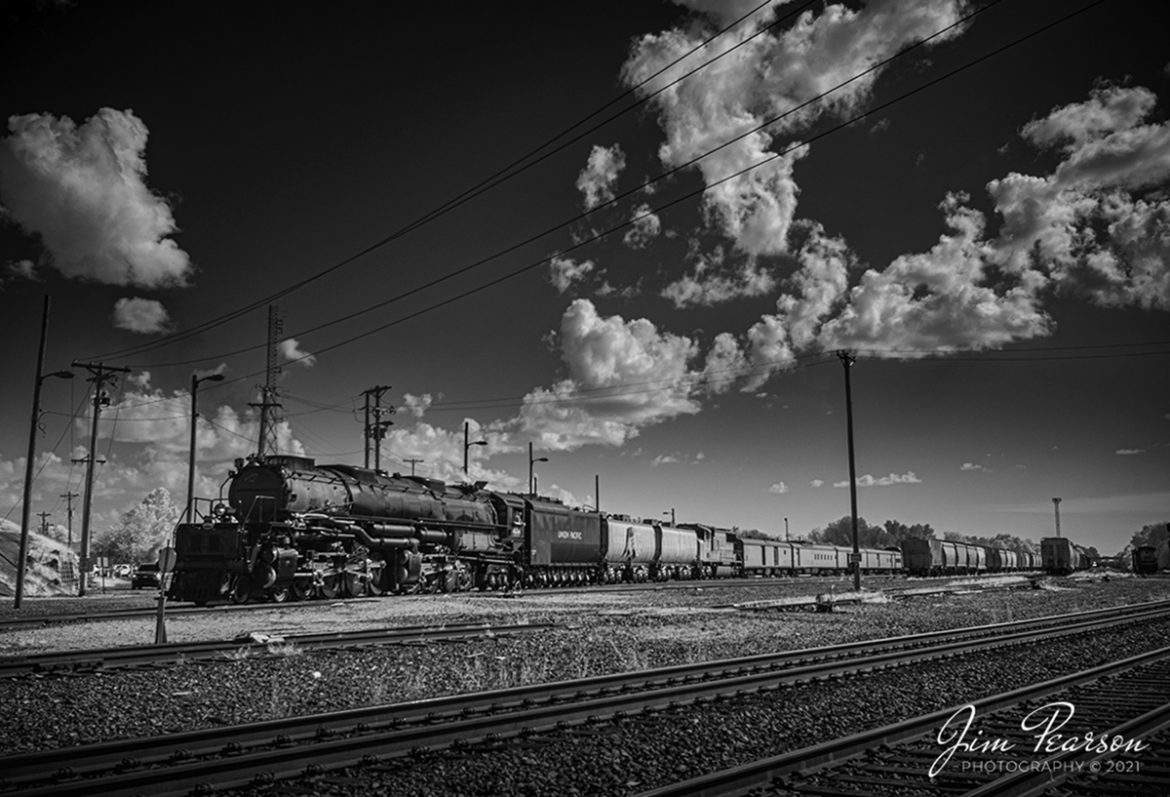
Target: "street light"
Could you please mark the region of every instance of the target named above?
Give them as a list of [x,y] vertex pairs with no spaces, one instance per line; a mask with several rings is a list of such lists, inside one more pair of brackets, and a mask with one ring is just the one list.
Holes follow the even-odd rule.
[[665,515],[669,514],[671,519],[671,525],[673,528],[676,524],[675,513],[675,509],[672,507],[669,512],[665,511],[661,514]]
[[220,373],[214,373],[200,378],[193,372],[191,380],[191,414],[190,441],[186,519],[188,523],[194,523],[193,489],[195,473],[197,419],[197,392],[199,384],[203,382],[222,381],[225,377]]
[[548,457],[533,458],[533,445],[530,441],[528,445],[529,475],[528,484],[530,495],[535,495],[534,478],[534,464],[537,462],[548,462]]
[[49,296],[45,295],[43,303],[43,311],[40,344],[36,366],[36,372],[26,465],[23,499],[21,534],[18,555],[14,608],[21,608],[27,557],[31,500],[31,491],[35,453],[36,434],[40,418],[40,397],[41,385],[46,378],[53,377],[71,379],[75,376],[71,371],[63,370],[46,374],[42,373],[44,360],[50,302]]
[[468,457],[470,447],[475,446],[486,446],[488,441],[484,440],[469,442],[469,422],[465,421],[464,428],[463,459],[463,470],[465,478],[469,478],[469,466]]

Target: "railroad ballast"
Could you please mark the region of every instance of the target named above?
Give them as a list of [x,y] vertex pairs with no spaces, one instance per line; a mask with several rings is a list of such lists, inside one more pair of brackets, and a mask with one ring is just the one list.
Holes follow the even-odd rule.
[[[228,480],[227,501],[217,503],[202,522],[180,524],[176,531],[177,562],[170,595],[200,604],[227,596],[237,601],[302,599],[401,593],[713,578],[752,575],[835,574],[851,572],[852,548],[744,537],[732,530],[702,523],[671,524],[572,508],[549,498],[486,490],[483,484],[457,484],[346,465],[320,465],[305,457],[271,456],[240,461]],[[953,573],[1032,569],[1038,564],[1029,556],[948,541],[906,541],[914,544],[902,550],[861,549],[859,562],[863,573]]]

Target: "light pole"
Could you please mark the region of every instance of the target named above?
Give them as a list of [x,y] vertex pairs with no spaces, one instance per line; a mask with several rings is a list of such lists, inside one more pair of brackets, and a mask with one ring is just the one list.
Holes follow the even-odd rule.
[[40,343],[37,359],[32,411],[30,427],[23,495],[21,534],[18,554],[17,571],[17,580],[15,590],[14,608],[21,608],[27,556],[31,497],[36,436],[40,418],[40,397],[41,385],[46,378],[51,377],[70,379],[75,375],[70,371],[64,370],[46,374],[42,373],[44,361],[50,303],[49,295],[44,295]]
[[486,446],[488,441],[482,440],[469,442],[469,422],[465,421],[464,428],[463,459],[463,471],[466,479],[469,479],[469,449],[473,446]]
[[674,527],[676,522],[675,513],[675,508],[672,507],[669,511],[665,511],[661,514],[665,515],[669,514],[671,521],[671,526]]
[[785,540],[789,542],[789,522],[787,517],[784,518],[785,528]]
[[1055,515],[1055,529],[1056,537],[1061,537],[1061,531],[1059,505],[1063,499],[1059,497],[1053,497],[1052,501],[1054,505]]
[[193,490],[195,473],[197,420],[197,392],[199,384],[203,382],[222,381],[225,377],[220,373],[214,373],[200,378],[193,372],[191,379],[191,412],[190,441],[186,514],[186,520],[189,524],[194,522]]
[[534,464],[537,462],[548,462],[548,457],[533,458],[533,445],[530,441],[528,445],[529,477],[528,482],[530,495],[535,495],[534,478]]

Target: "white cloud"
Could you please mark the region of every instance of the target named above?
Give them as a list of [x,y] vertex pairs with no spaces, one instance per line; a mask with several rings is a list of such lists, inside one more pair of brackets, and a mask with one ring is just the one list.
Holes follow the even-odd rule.
[[559,293],[565,293],[573,284],[581,281],[594,270],[595,265],[592,261],[586,260],[579,263],[570,258],[555,257],[550,261],[549,270],[549,280],[557,289]]
[[700,261],[692,274],[688,274],[668,285],[660,292],[663,297],[671,300],[677,309],[692,306],[713,306],[739,298],[760,296],[769,293],[775,287],[776,281],[770,270],[760,265],[753,259],[747,259],[740,264],[734,273],[728,274],[707,273],[708,265],[707,261]]
[[665,464],[673,464],[679,462],[676,457],[669,455],[658,455],[651,461],[651,466],[656,467]]
[[650,206],[643,203],[634,209],[631,216],[632,226],[623,238],[624,244],[632,249],[643,249],[649,246],[661,233],[661,222],[658,216],[652,212]]
[[579,175],[576,186],[584,194],[584,205],[587,211],[614,198],[613,186],[621,172],[625,167],[625,156],[618,144],[608,148],[596,145],[592,148],[585,167]]
[[39,281],[40,278],[35,269],[35,265],[31,260],[25,259],[15,261],[8,261],[6,268],[6,273],[12,277],[32,281]]
[[820,488],[825,484],[824,480],[818,479],[813,479],[809,484],[814,488]]
[[980,464],[968,462],[964,462],[959,469],[962,471],[984,471],[987,469]]
[[688,338],[658,331],[654,324],[645,318],[628,321],[619,316],[601,317],[589,300],[577,299],[565,310],[558,339],[569,375],[549,388],[535,388],[525,397],[516,424],[524,436],[538,435],[544,449],[569,449],[590,443],[618,445],[637,435],[639,429],[680,415],[697,413],[700,407],[690,394],[699,382],[698,375],[689,370],[688,364],[697,354],[697,345]]
[[280,354],[285,361],[294,362],[304,367],[309,368],[316,364],[316,356],[300,349],[300,345],[295,338],[289,338],[284,340],[279,343],[279,350]]
[[51,264],[67,277],[88,279],[112,284],[151,287],[185,284],[190,272],[189,257],[169,236],[178,231],[168,202],[150,191],[144,181],[147,171],[144,154],[148,130],[132,112],[104,108],[79,127],[68,117],[57,118],[44,113],[9,117],[10,135],[0,147],[0,196],[10,216],[28,232],[38,234],[48,252]]
[[[779,33],[768,32],[745,42],[771,19],[762,13],[673,66],[638,90],[649,95],[715,56],[723,57],[651,98],[666,138],[659,151],[660,160],[670,168],[685,165],[733,138],[759,127],[764,121],[788,112],[899,50],[957,20],[962,4],[954,0],[873,3],[857,12],[835,4],[826,6],[818,16],[806,11],[790,28]],[[783,253],[795,209],[798,189],[793,179],[794,163],[809,152],[806,147],[776,157],[778,138],[790,138],[825,113],[842,114],[866,99],[876,77],[875,73],[788,117],[705,156],[695,164],[709,188],[703,199],[708,221],[743,251],[755,255]],[[658,34],[646,35],[636,42],[622,71],[626,85],[638,85],[695,47],[711,32],[706,26],[692,25]]]
[[433,401],[432,395],[428,393],[418,396],[407,393],[403,395],[403,407],[406,412],[416,418],[421,418],[429,408]]
[[169,316],[164,306],[158,301],[138,297],[132,298],[123,297],[116,302],[113,315],[114,327],[142,334],[148,334],[166,331],[169,327]]
[[[886,476],[877,477],[867,474],[856,479],[858,487],[882,487],[900,484],[917,484],[922,482],[913,471],[909,471],[902,475],[891,473]],[[834,483],[834,487],[841,488],[850,486],[848,480]]]
[[772,494],[784,494],[789,492],[789,487],[783,482],[773,483],[768,489],[768,492]]
[[1115,451],[1115,455],[1126,456],[1130,456],[1144,454],[1146,449],[1137,449],[1123,448]]

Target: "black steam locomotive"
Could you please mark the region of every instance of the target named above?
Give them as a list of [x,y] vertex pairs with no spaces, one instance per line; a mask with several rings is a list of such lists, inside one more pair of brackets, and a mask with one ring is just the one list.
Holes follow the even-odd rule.
[[[201,605],[226,596],[238,602],[426,592],[716,577],[748,574],[841,573],[850,570],[850,549],[740,538],[734,531],[701,524],[673,525],[572,508],[554,500],[485,490],[483,484],[459,485],[345,465],[320,465],[304,457],[271,456],[238,462],[230,478],[226,503],[218,502],[200,522],[181,524],[176,531],[177,562],[170,596]],[[902,572],[902,555],[896,551],[863,550],[859,558],[863,572]]]

